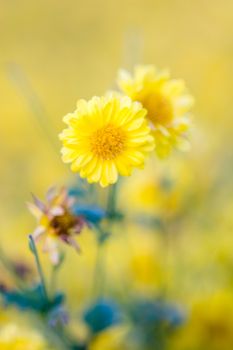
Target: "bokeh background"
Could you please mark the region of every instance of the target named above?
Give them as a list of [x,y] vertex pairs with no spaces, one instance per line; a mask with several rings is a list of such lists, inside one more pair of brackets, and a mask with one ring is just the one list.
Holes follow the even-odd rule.
[[[25,204],[30,198],[31,191],[43,197],[48,187],[54,184],[60,185],[74,181],[69,168],[60,161],[58,135],[62,128],[62,117],[68,112],[74,110],[77,99],[103,94],[107,89],[115,87],[116,72],[120,67],[131,69],[135,63],[147,63],[169,68],[173,76],[185,80],[196,101],[193,113],[192,148],[190,154],[180,155],[175,154],[168,160],[149,163],[144,173],[135,173],[125,186],[130,199],[125,205],[125,198],[120,198],[120,203],[130,212],[143,212],[152,213],[168,220],[171,233],[164,238],[159,234],[146,234],[147,228],[135,225],[130,226],[128,237],[132,249],[124,251],[124,237],[118,237],[109,243],[113,253],[124,256],[117,265],[111,254],[107,257],[110,275],[119,278],[121,269],[135,283],[134,288],[141,293],[149,295],[165,282],[169,297],[185,305],[185,309],[191,312],[189,324],[173,345],[173,349],[198,350],[208,344],[210,349],[233,349],[233,206],[233,118],[232,105],[233,77],[233,2],[229,0],[129,0],[125,1],[99,0],[33,1],[0,0],[0,142],[1,152],[0,175],[0,243],[9,256],[30,261],[27,245],[27,236],[34,226],[34,221],[28,212]],[[87,234],[82,243],[84,254],[78,258],[71,252],[60,282],[69,293],[70,303],[87,298],[90,282],[86,277],[94,263],[95,244],[92,234]],[[171,181],[171,187],[161,185],[162,180]]]

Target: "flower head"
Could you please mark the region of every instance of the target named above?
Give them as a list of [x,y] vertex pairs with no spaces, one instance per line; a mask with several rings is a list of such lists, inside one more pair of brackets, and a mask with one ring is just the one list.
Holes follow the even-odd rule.
[[44,238],[45,242],[44,246],[44,250],[49,252],[52,260],[54,264],[58,264],[60,256],[58,246],[59,240],[73,246],[77,250],[79,251],[79,246],[74,238],[75,235],[80,233],[86,223],[82,216],[74,215],[71,209],[73,202],[73,198],[68,195],[67,190],[63,187],[58,191],[54,188],[50,189],[47,194],[47,202],[45,203],[41,202],[37,197],[33,196],[34,203],[27,203],[30,210],[37,219],[38,223],[37,227],[32,235],[35,240],[39,238]]
[[175,336],[172,340],[171,348],[175,350],[198,349],[216,349],[227,350],[233,348],[233,299],[231,290],[224,289],[222,290],[218,290],[212,293],[193,300],[193,304],[190,312],[190,316],[188,322],[184,324],[182,328]]
[[121,349],[128,350],[133,349],[131,342],[129,340],[129,336],[130,330],[128,326],[123,324],[124,325],[115,325],[112,327],[108,328],[103,331],[98,333],[95,337],[93,337],[90,343],[89,349],[92,350],[100,350],[104,349],[119,350],[123,350]]
[[7,323],[1,327],[0,334],[0,350],[32,350],[30,349],[38,350],[46,350],[52,349],[45,341],[42,337],[40,333],[35,331],[31,329],[19,327],[16,323]]
[[77,104],[77,109],[72,113],[64,117],[64,122],[69,126],[59,135],[63,143],[62,154],[63,162],[72,163],[71,168],[73,172],[79,172],[82,178],[87,178],[89,183],[99,182],[102,187],[105,187],[116,182],[118,178],[118,174],[129,177],[134,167],[143,168],[145,159],[148,152],[153,150],[154,145],[153,138],[150,134],[150,128],[145,118],[146,110],[142,108],[141,104],[136,102],[132,102],[130,98],[116,95],[110,95],[102,97],[94,97],[89,101],[79,100]]
[[173,147],[183,150],[185,150],[190,146],[186,138],[186,133],[190,125],[190,122],[188,113],[193,104],[193,100],[192,96],[188,94],[183,80],[171,79],[169,73],[166,71],[159,71],[153,66],[149,65],[147,66],[135,66],[134,76],[124,70],[119,71],[118,83],[123,92],[134,101],[139,101],[147,111],[147,118],[149,119],[152,130],[152,133],[154,137],[157,154],[162,157],[168,155]]

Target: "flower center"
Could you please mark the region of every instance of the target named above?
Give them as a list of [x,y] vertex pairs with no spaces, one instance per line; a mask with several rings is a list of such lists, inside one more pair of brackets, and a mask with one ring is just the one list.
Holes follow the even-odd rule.
[[54,230],[55,234],[58,236],[65,235],[63,236],[69,235],[70,232],[68,231],[73,228],[76,223],[75,217],[70,213],[69,212],[65,212],[63,215],[59,216],[55,216],[51,221],[50,225]]
[[124,148],[125,142],[125,136],[122,130],[121,129],[109,124],[94,132],[91,137],[91,149],[94,154],[100,158],[104,160],[110,160],[115,158],[120,154],[121,154]]
[[173,116],[173,110],[172,106],[170,102],[166,97],[161,94],[157,93],[153,93],[146,95],[141,101],[144,107],[147,109],[148,113],[148,117],[151,122],[155,125],[159,123],[165,126],[169,124],[172,120]]

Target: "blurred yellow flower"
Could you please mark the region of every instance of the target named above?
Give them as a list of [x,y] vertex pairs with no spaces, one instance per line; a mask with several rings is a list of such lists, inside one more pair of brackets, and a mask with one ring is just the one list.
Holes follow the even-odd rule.
[[103,97],[94,97],[89,101],[79,100],[77,104],[77,109],[73,112],[64,117],[64,122],[69,126],[60,134],[60,138],[63,142],[62,155],[63,162],[72,163],[71,168],[73,172],[79,172],[82,178],[87,178],[89,183],[99,182],[102,187],[105,187],[116,182],[119,174],[123,176],[130,176],[133,167],[143,168],[145,159],[148,152],[153,150],[154,146],[153,138],[150,134],[150,128],[145,118],[146,110],[142,108],[141,104],[136,102],[132,102],[129,97],[123,97],[115,95],[111,95]]
[[[130,215],[138,213],[148,214],[166,221],[180,216],[187,212],[188,208],[188,204],[192,204],[189,199],[191,195],[195,200],[204,195],[205,188],[202,189],[203,186],[200,178],[198,188],[192,185],[195,181],[195,166],[194,162],[185,162],[181,159],[176,157],[163,162],[156,169],[156,173],[154,170],[154,162],[153,157],[148,161],[142,177],[138,171],[130,180],[122,184],[122,195],[120,198],[120,204]],[[127,202],[123,199],[127,197]]]
[[0,334],[0,349],[3,350],[48,350],[49,348],[40,334],[34,331],[20,328],[17,324],[13,323],[9,323],[1,327]]
[[111,328],[110,328],[100,333],[94,338],[89,347],[88,350],[104,350],[102,349],[109,350],[127,350],[131,349],[129,345],[126,342],[126,336],[128,332],[128,328],[124,326],[116,326]]
[[192,95],[188,94],[183,80],[171,79],[168,71],[164,70],[160,71],[150,64],[145,66],[136,66],[133,75],[124,70],[120,70],[118,78],[118,83],[123,92],[134,101],[139,101],[148,112],[147,116],[151,124],[152,132],[154,136],[157,154],[161,157],[167,156],[171,151],[173,147],[181,150],[185,150],[189,149],[189,143],[186,137],[186,133],[190,125],[190,122],[188,113],[193,104],[193,100]]
[[232,292],[227,290],[223,290],[209,296],[196,301],[193,306],[189,322],[175,335],[171,345],[171,350],[184,350],[188,349],[192,350],[201,349],[222,350],[228,350],[233,348],[233,301]]
[[[159,237],[157,236],[149,230],[145,228],[141,232],[141,228],[137,228],[133,225],[127,229],[128,235],[127,239],[129,246],[126,255],[127,264],[125,267],[125,275],[134,291],[137,291],[141,295],[153,295],[163,284],[166,277],[166,270],[165,265],[161,263],[161,259],[165,259],[162,252],[162,246]],[[123,250],[122,259],[124,252]]]

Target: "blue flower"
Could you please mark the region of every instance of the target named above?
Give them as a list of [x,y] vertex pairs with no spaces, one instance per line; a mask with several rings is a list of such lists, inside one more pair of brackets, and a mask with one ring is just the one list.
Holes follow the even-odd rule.
[[84,319],[87,324],[93,333],[97,333],[102,331],[107,328],[112,326],[120,322],[121,318],[120,312],[118,307],[113,301],[105,299],[100,299],[95,303],[88,308],[84,313]]
[[138,325],[142,327],[158,327],[162,326],[162,327],[166,326],[170,330],[177,327],[183,323],[184,319],[184,313],[176,306],[159,299],[158,300],[152,301],[140,300],[135,303],[131,308],[131,316],[134,322]]
[[100,222],[106,215],[106,214],[105,210],[101,208],[96,205],[82,204],[75,204],[72,209],[74,215],[83,216],[87,222],[91,223],[92,224],[96,224]]

